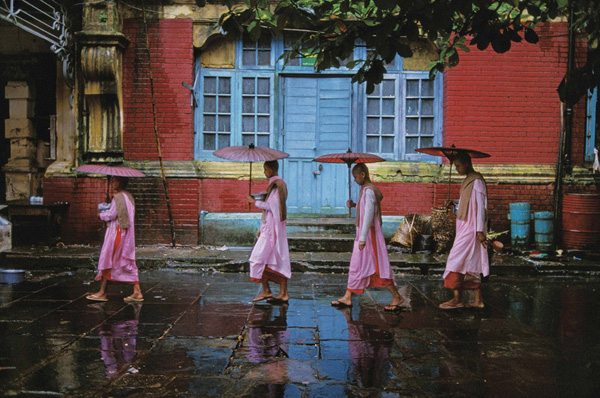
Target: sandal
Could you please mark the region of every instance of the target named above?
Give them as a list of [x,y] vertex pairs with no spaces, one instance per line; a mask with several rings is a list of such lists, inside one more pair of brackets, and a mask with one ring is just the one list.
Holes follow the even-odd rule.
[[331,306],[338,308],[351,308],[352,306],[352,304],[348,304],[339,300],[335,300],[331,302]]
[[124,296],[123,301],[127,303],[136,302],[143,302],[144,300],[144,298],[136,298],[135,296],[131,295],[126,297],[125,298]]
[[260,296],[256,297],[250,302],[255,303],[262,301],[268,300],[274,297],[271,295],[267,295],[265,296]]
[[437,306],[441,309],[446,310],[450,310],[455,309],[464,308],[464,304],[460,303],[455,304],[457,305],[453,305],[446,303],[442,303]]
[[267,303],[274,304],[288,304],[288,300],[286,300],[276,297],[272,297],[270,298],[266,299]]
[[94,294],[90,294],[85,297],[87,300],[101,302],[107,302],[108,300],[106,297],[98,296]]
[[402,310],[402,306],[399,304],[395,305],[388,305],[384,306],[384,311],[387,312],[391,312],[396,313],[394,312],[399,312]]

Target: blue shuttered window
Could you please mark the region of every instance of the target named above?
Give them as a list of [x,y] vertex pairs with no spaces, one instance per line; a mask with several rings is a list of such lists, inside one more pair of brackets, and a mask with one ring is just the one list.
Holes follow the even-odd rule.
[[597,133],[596,129],[597,123],[597,119],[598,115],[596,114],[598,97],[598,86],[592,90],[588,92],[587,99],[587,114],[586,133],[585,156],[586,161],[594,161],[594,147],[598,147],[600,143],[598,143],[596,139]]

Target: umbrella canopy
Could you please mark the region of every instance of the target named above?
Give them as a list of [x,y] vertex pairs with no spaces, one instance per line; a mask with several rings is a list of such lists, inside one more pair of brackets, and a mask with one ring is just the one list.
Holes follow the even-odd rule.
[[244,162],[250,162],[250,173],[248,194],[251,194],[252,174],[252,162],[260,162],[277,160],[286,158],[290,155],[281,151],[266,147],[256,146],[252,143],[247,146],[237,146],[227,147],[214,151],[215,156],[229,160]]
[[314,161],[326,163],[344,163],[348,164],[359,163],[369,163],[382,162],[386,160],[374,154],[367,153],[353,152],[348,148],[348,151],[343,153],[325,154],[314,159]]
[[450,163],[449,175],[448,180],[448,200],[450,200],[451,182],[452,171],[452,167],[454,160],[460,153],[464,153],[468,154],[472,158],[484,158],[491,157],[490,154],[475,150],[471,149],[461,148],[456,148],[454,144],[449,147],[431,147],[417,148],[416,151],[422,153],[430,155],[435,156],[445,157],[449,159]]
[[110,190],[110,176],[127,177],[145,177],[144,173],[136,169],[124,166],[113,166],[105,164],[85,164],[87,165],[82,165],[76,168],[75,171],[83,173],[96,174],[101,174],[109,176],[109,178],[107,181],[106,202],[110,202],[109,188]]
[[143,177],[146,175],[139,170],[124,166],[114,166],[102,164],[88,164],[80,166],[76,169],[77,172],[95,174],[101,174],[110,176],[131,177]]
[[246,146],[235,146],[222,148],[214,152],[215,156],[229,160],[245,162],[259,162],[277,160],[286,158],[290,155],[284,152],[266,147],[256,146],[253,144]]
[[[354,152],[349,148],[346,152],[321,155],[313,160],[315,161],[325,163],[345,163],[348,167],[348,197],[351,201],[351,165],[357,163],[372,163],[385,161],[386,160],[374,154],[366,153]],[[348,216],[351,217],[351,210],[349,207]]]
[[483,152],[471,149],[462,148],[458,148],[453,145],[449,147],[429,147],[419,148],[415,151],[422,153],[434,156],[446,157],[451,161],[453,161],[459,153],[466,153],[472,158],[486,158],[492,155]]

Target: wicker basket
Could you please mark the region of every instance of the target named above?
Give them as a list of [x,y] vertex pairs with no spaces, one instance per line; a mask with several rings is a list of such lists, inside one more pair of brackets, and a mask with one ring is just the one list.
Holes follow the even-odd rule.
[[452,210],[444,207],[434,207],[432,211],[431,221],[433,238],[436,244],[436,253],[445,253],[449,251],[453,243],[455,235],[455,230],[456,218]]

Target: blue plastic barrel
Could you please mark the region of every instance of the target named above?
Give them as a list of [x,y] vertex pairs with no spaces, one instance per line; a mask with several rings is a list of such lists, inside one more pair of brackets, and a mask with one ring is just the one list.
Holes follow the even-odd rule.
[[553,222],[554,216],[553,212],[545,211],[540,212],[534,212],[534,221],[535,243],[537,248],[541,251],[553,251]]
[[530,223],[531,215],[530,208],[530,204],[526,202],[509,203],[509,212],[508,217],[511,222],[511,242],[514,247],[519,246],[524,247],[529,243]]

